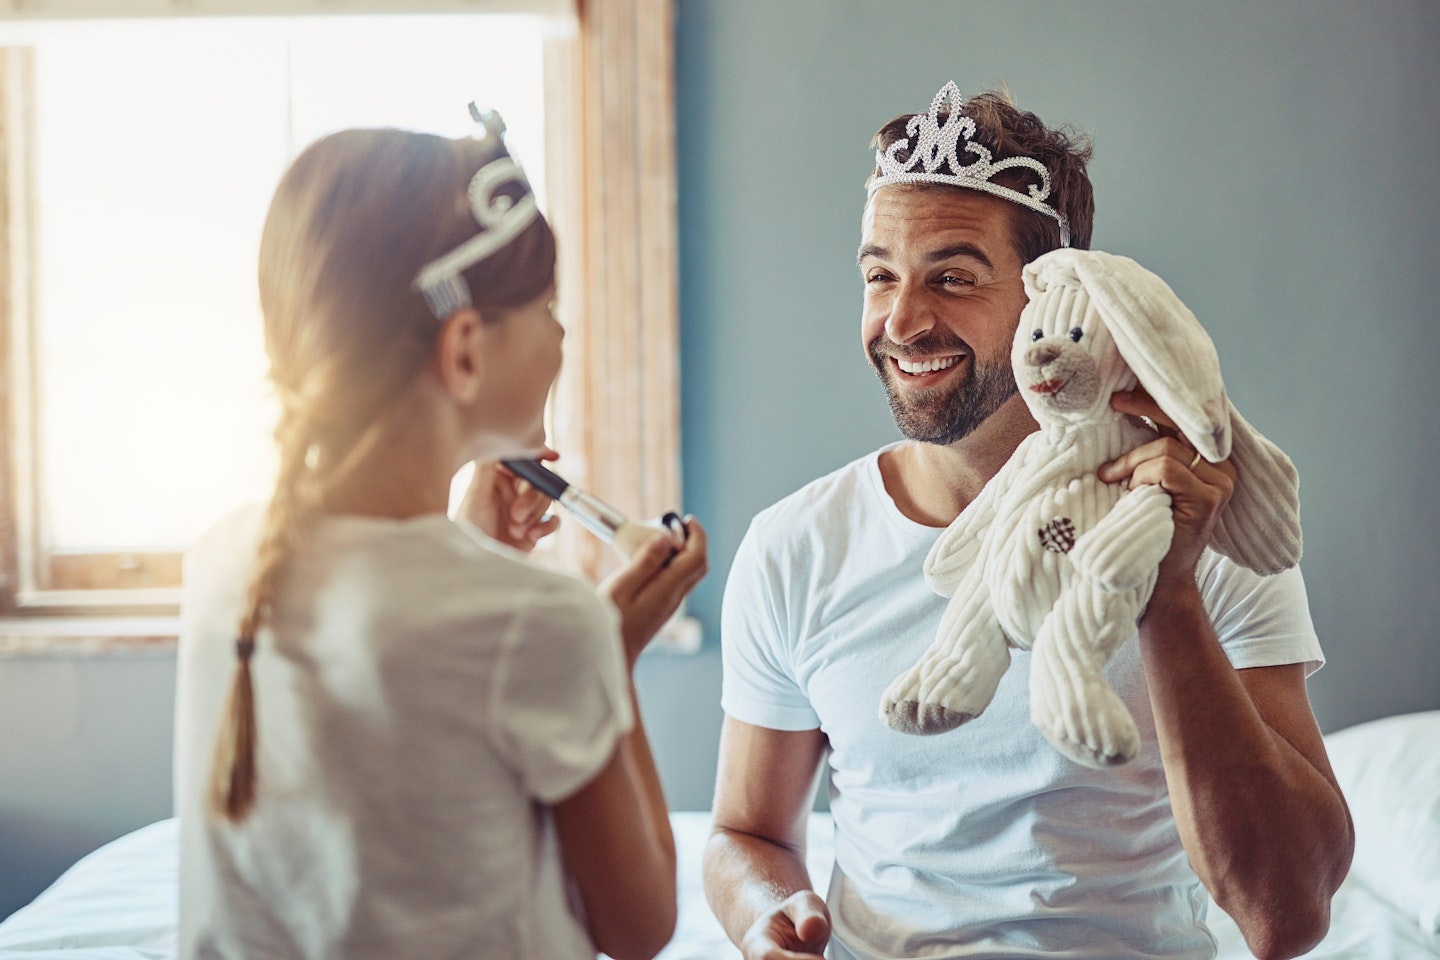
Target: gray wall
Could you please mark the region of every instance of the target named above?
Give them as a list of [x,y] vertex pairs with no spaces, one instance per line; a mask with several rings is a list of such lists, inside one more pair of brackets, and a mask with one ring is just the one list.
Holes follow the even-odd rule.
[[[709,804],[719,723],[718,606],[728,563],[751,514],[781,496],[895,436],[878,386],[863,360],[858,335],[860,285],[853,265],[870,133],[893,114],[922,109],[946,78],[968,91],[1002,82],[1046,121],[1075,123],[1096,136],[1097,247],[1133,256],[1165,277],[1212,331],[1237,406],[1297,461],[1303,481],[1307,584],[1329,664],[1310,685],[1325,730],[1388,714],[1440,707],[1440,661],[1433,626],[1440,618],[1440,500],[1427,495],[1440,471],[1433,358],[1440,355],[1440,328],[1427,307],[1440,254],[1440,194],[1432,173],[1440,150],[1440,8],[1426,0],[1171,4],[1113,0],[981,3],[917,0],[677,0],[685,501],[712,533],[712,573],[691,604],[707,628],[707,647],[694,657],[647,656],[638,674],[647,719],[674,806],[692,810]],[[0,661],[0,917],[24,902],[81,852],[170,811],[169,747],[174,668],[170,658]]]
[[[714,639],[725,571],[751,514],[795,488],[896,437],[880,388],[862,355],[858,331],[861,288],[854,264],[870,134],[895,113],[920,111],[947,78],[966,92],[1004,83],[1021,105],[1052,123],[1072,123],[1094,134],[1097,248],[1134,257],[1164,277],[1208,327],[1218,347],[1230,393],[1240,410],[1294,459],[1300,469],[1310,605],[1330,662],[1309,685],[1317,715],[1326,731],[1391,713],[1440,707],[1440,500],[1432,492],[1440,476],[1435,275],[1440,271],[1440,57],[1440,6],[1426,0],[1162,3],[1137,0],[949,2],[938,0],[679,0],[678,77],[686,506],[709,524],[715,570],[692,603]],[[696,748],[713,760],[718,710],[694,718]]]
[[175,671],[173,655],[114,657],[0,660],[0,919],[28,901],[78,857],[110,839],[171,813],[170,753]]

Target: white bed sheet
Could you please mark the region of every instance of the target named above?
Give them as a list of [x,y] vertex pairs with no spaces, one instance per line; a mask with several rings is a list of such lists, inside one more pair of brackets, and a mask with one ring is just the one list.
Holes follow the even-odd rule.
[[[1413,919],[1382,898],[1352,874],[1343,884],[1333,899],[1330,930],[1324,941],[1305,956],[1306,960],[1431,960],[1440,956],[1440,940],[1430,940]],[[1219,943],[1219,960],[1237,960],[1252,958],[1234,921],[1211,905],[1209,924]]]
[[[154,823],[118,839],[80,860],[33,902],[0,924],[0,960],[174,960],[176,953],[175,919],[178,908],[178,824],[173,818]],[[677,845],[680,909],[676,935],[657,960],[730,960],[739,956],[706,906],[700,879],[700,864],[711,821],[708,812],[672,813]],[[820,889],[827,883],[832,855],[829,817],[814,817],[810,830],[810,856]]]
[[34,901],[0,923],[0,958],[7,960],[174,960],[176,953],[176,919],[178,912],[178,822],[172,818],[148,825],[107,844],[78,861]]
[[[175,955],[176,875],[178,859],[176,822],[172,819],[152,824],[102,847],[77,863],[35,901],[0,924],[0,960],[173,960]],[[1352,875],[1334,900],[1331,933],[1308,960],[1440,960],[1440,942],[1429,942],[1412,917],[1402,914]],[[737,960],[739,955],[710,913],[700,884],[700,863],[711,820],[707,812],[673,813],[679,871],[680,910],[676,936],[659,960]],[[811,816],[807,859],[817,890],[826,890],[833,848],[829,816],[819,814]],[[1219,960],[1239,960],[1250,957],[1232,921],[1212,908],[1212,925],[1220,945]]]

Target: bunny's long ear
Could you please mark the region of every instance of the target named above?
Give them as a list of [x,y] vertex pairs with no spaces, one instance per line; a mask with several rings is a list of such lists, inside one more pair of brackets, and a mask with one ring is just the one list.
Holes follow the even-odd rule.
[[1289,457],[1246,422],[1232,404],[1229,409],[1232,438],[1230,461],[1237,471],[1238,477],[1232,497],[1217,520],[1211,543],[1215,550],[1262,575],[1277,573],[1298,564],[1303,550],[1299,512],[1298,472]]
[[1231,443],[1228,402],[1220,372],[1218,356],[1210,338],[1193,314],[1161,278],[1127,257],[1086,250],[1076,260],[1075,269],[1123,357],[1145,389],[1191,443],[1207,459],[1215,463],[1228,457]]
[[1160,278],[1128,258],[1092,251],[1081,254],[1074,266],[1122,354],[1140,382],[1191,443],[1207,459],[1215,463],[1228,457],[1239,473],[1234,493],[1217,520],[1211,546],[1236,562],[1259,573],[1270,575],[1298,564],[1302,547],[1299,513],[1298,474],[1289,457],[1242,418],[1226,395],[1213,343],[1193,314]]

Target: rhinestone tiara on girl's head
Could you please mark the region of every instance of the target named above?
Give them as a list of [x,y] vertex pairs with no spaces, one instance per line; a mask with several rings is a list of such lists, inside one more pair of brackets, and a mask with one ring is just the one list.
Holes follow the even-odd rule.
[[[868,184],[868,195],[886,184],[939,183],[979,190],[1020,204],[1055,219],[1059,223],[1061,247],[1069,247],[1069,228],[1067,219],[1046,201],[1050,193],[1050,177],[1045,165],[1030,157],[1012,157],[994,163],[991,149],[970,139],[977,133],[974,121],[962,112],[963,102],[957,86],[953,81],[946,83],[933,98],[928,114],[913,114],[906,126],[907,139],[898,139],[886,149],[875,151],[879,172]],[[1005,170],[1019,167],[1030,169],[1037,174],[1040,182],[1029,185],[1027,194],[991,181],[993,176]],[[973,163],[961,164],[959,152],[962,137],[965,153],[976,155]],[[908,158],[902,161],[895,155],[908,148]],[[939,119],[942,108],[947,112],[943,122]]]
[[[423,266],[414,283],[437,319],[444,321],[458,310],[472,304],[470,290],[460,273],[506,246],[539,215],[537,202],[522,168],[507,154],[487,163],[475,173],[468,187],[469,205],[481,232],[441,257]],[[481,141],[493,139],[503,145],[504,121],[496,111],[482,111],[472,102],[470,109],[472,116],[481,129]],[[499,191],[501,187],[511,183],[520,185],[525,191],[517,200]]]

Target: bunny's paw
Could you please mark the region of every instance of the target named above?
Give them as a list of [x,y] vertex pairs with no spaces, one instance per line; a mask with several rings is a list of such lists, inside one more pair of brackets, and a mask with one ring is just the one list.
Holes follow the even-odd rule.
[[931,735],[950,731],[973,719],[975,715],[953,711],[942,704],[921,702],[915,699],[901,699],[893,701],[886,700],[882,705],[881,720],[890,728],[898,732],[915,735]]
[[975,718],[989,705],[1010,661],[1009,650],[1002,637],[980,639],[971,635],[968,643],[935,644],[918,663],[893,681],[882,696],[880,719],[890,728],[903,733],[927,735],[947,732]]

